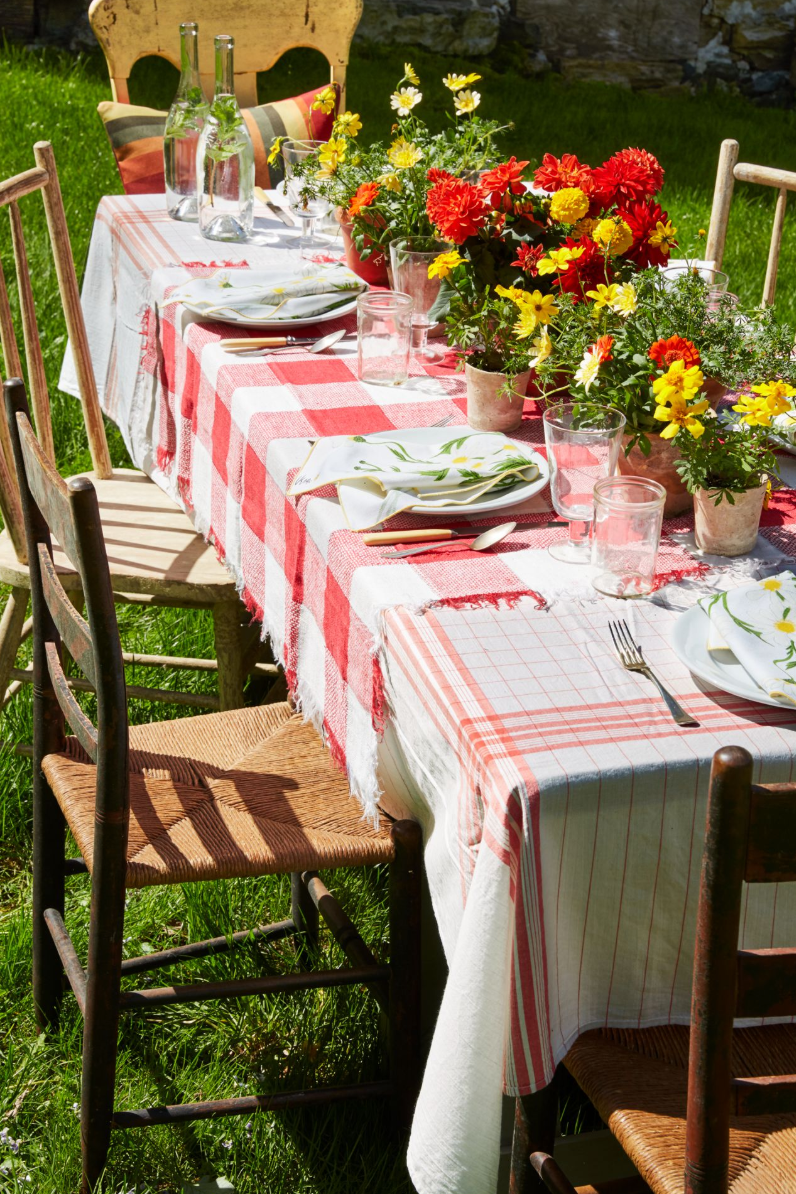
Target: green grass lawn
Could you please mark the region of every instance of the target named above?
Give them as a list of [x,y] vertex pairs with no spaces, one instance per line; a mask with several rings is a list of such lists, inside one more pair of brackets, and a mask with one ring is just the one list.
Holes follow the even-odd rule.
[[[514,123],[505,140],[506,151],[537,162],[545,150],[574,152],[594,164],[623,145],[643,145],[658,155],[667,172],[666,203],[687,249],[707,222],[720,140],[737,137],[743,159],[796,169],[796,113],[755,108],[726,94],[668,98],[638,95],[606,86],[524,78],[510,49],[488,63],[466,63],[420,52],[410,56],[422,79],[425,105],[442,115],[450,98],[439,80],[450,69],[473,65],[481,72],[482,112]],[[378,1025],[370,1004],[357,991],[335,991],[272,1001],[244,1001],[165,1009],[144,1019],[126,1019],[122,1028],[118,1106],[221,1097],[300,1085],[317,1069],[320,1081],[347,1082],[376,1075],[379,1066]],[[36,1037],[29,983],[30,763],[3,749],[0,758],[0,1123],[0,1194],[25,1188],[46,1194],[75,1194],[79,1179],[78,1079],[79,1017],[69,996],[60,1036]],[[381,1108],[352,1107],[347,1110],[202,1122],[182,1128],[116,1134],[105,1192],[174,1191],[203,1174],[225,1175],[239,1194],[402,1194],[411,1190],[401,1155],[387,1143],[387,1123]],[[54,144],[78,270],[84,263],[99,196],[121,190],[115,165],[95,108],[109,93],[104,64],[97,56],[82,60],[7,48],[1,51],[0,160],[4,177],[32,166],[32,142],[48,138]],[[125,949],[131,955],[285,916],[290,898],[286,881],[268,880],[130,892]],[[23,202],[46,367],[51,389],[59,465],[71,473],[89,464],[78,404],[56,391],[65,336],[39,199]],[[734,205],[726,261],[732,289],[751,302],[761,293],[773,203],[772,194],[740,188]],[[181,612],[150,613],[122,606],[119,617],[128,650],[212,655],[212,630],[207,616]],[[391,123],[387,94],[404,69],[402,52],[356,46],[349,77],[349,106],[363,115],[366,137],[386,137]],[[386,948],[383,875],[373,871],[335,874],[331,880],[379,954]],[[295,964],[290,944],[183,966],[178,981],[277,971]],[[262,99],[294,94],[324,80],[324,67],[309,53],[293,52],[262,80]],[[134,75],[133,98],[138,102],[167,106],[174,88],[174,72],[163,64],[142,63]],[[69,879],[67,918],[79,947],[84,949],[88,899],[86,878]],[[30,740],[30,692],[5,714],[5,741]],[[200,687],[209,682],[198,675],[129,670],[131,683]],[[783,268],[779,304],[788,317],[796,316],[796,294]],[[180,715],[176,708],[134,704],[134,720]],[[6,218],[0,216],[0,253],[8,278],[13,275]],[[127,464],[119,434],[109,428],[114,461]],[[796,235],[789,223],[782,261],[793,261]],[[329,959],[340,961],[326,941]]]

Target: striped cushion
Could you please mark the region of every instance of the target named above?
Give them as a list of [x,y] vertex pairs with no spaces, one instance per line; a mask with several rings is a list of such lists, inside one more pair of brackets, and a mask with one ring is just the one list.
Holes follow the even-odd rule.
[[[163,136],[167,113],[145,107],[108,101],[98,104],[98,112],[104,124],[116,159],[125,194],[164,193]],[[335,113],[327,115],[318,110],[311,112],[311,103],[325,86],[292,98],[243,110],[243,115],[253,141],[255,160],[255,183],[265,189],[273,188],[284,177],[281,159],[271,166],[266,162],[272,143],[277,136],[328,140],[331,134]]]

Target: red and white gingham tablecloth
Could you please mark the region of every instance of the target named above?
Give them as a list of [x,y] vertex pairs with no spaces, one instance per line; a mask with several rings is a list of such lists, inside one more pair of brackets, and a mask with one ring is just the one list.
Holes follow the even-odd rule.
[[[379,795],[379,735],[386,718],[408,776],[406,799],[424,825],[429,883],[450,971],[410,1142],[409,1167],[419,1194],[493,1194],[497,1169],[501,1092],[525,1093],[544,1085],[578,1033],[603,1024],[632,1026],[688,1021],[696,894],[710,756],[731,741],[752,750],[760,781],[789,780],[793,775],[796,711],[766,707],[706,689],[678,662],[668,642],[674,620],[708,588],[735,584],[796,559],[796,507],[791,490],[775,496],[754,558],[728,568],[694,554],[689,520],[667,523],[658,563],[660,590],[652,601],[624,603],[595,598],[586,570],[555,563],[545,549],[559,532],[539,526],[551,516],[546,493],[526,504],[519,530],[487,558],[457,545],[402,561],[388,561],[346,529],[333,492],[290,500],[285,494],[314,437],[428,425],[447,415],[463,423],[464,386],[447,361],[396,390],[363,385],[356,379],[353,343],[344,341],[332,357],[314,358],[302,351],[260,360],[233,358],[217,345],[230,330],[158,304],[178,281],[209,268],[280,265],[297,260],[289,233],[273,248],[215,245],[202,241],[194,227],[169,221],[160,196],[103,199],[98,212],[82,297],[103,407],[119,423],[134,461],[181,501],[233,572],[250,610],[265,623],[302,707],[317,723],[367,809]],[[651,663],[700,722],[699,729],[676,729],[649,683],[622,670],[609,649],[608,616],[627,616]],[[770,885],[748,895],[742,936],[749,948],[789,943],[796,921],[793,885]],[[528,410],[520,437],[541,444],[540,417]],[[61,387],[77,392],[68,358]]]

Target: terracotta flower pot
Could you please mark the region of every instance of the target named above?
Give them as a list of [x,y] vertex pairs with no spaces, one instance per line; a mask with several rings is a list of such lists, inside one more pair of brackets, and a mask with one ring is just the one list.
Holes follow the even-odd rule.
[[[364,261],[360,256],[352,236],[352,221],[345,209],[338,207],[335,214],[341,229],[346,263],[350,269],[370,285],[377,286],[389,286],[388,270],[388,262],[386,254],[379,250],[375,251]],[[372,243],[365,237],[366,244]]]
[[647,435],[651,445],[649,455],[645,457],[637,443],[627,453],[627,448],[632,436],[627,434],[623,436],[623,441],[618,460],[618,472],[622,475],[631,475],[658,482],[666,491],[666,501],[664,507],[664,518],[673,517],[690,509],[692,498],[675,467],[681,456],[676,442],[664,439],[659,434],[651,433]]
[[733,557],[745,554],[751,551],[756,543],[760,519],[767,487],[766,482],[756,488],[733,494],[734,504],[730,503],[726,497],[717,505],[713,504],[719,491],[699,489],[694,496],[696,542],[699,549],[711,554]]
[[729,388],[716,378],[706,377],[699,397],[703,397],[708,400],[712,409],[715,411],[719,403],[729,392]]
[[529,370],[509,380],[505,374],[482,370],[469,364],[464,365],[467,391],[467,423],[474,430],[505,432],[517,429],[522,421],[526,391],[530,375]]

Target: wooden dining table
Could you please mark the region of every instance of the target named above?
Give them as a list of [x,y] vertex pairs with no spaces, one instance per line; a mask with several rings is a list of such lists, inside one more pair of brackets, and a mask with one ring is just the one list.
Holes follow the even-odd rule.
[[[287,491],[315,438],[429,426],[447,418],[452,428],[465,424],[465,387],[453,356],[442,349],[435,363],[412,362],[410,380],[400,388],[365,385],[357,377],[355,339],[346,337],[328,354],[231,355],[218,341],[244,332],[198,318],[165,301],[176,284],[217,270],[301,268],[294,235],[258,208],[256,224],[270,244],[225,245],[202,240],[194,226],[168,220],[162,195],[103,198],[97,214],[83,287],[83,304],[102,405],[119,426],[134,462],[178,501],[224,560],[282,663],[292,695],[318,727],[368,816],[381,807],[417,818],[423,825],[428,886],[449,969],[408,1148],[409,1171],[419,1194],[494,1194],[499,1156],[501,1097],[543,1090],[577,1035],[594,1027],[688,1023],[698,880],[710,760],[717,748],[732,743],[751,750],[759,783],[794,779],[796,710],[726,693],[694,677],[670,645],[674,624],[703,594],[763,578],[796,563],[796,493],[788,486],[773,494],[753,555],[732,562],[697,552],[689,515],[665,522],[652,597],[628,602],[600,597],[591,585],[591,569],[555,562],[546,549],[567,531],[551,526],[550,493],[542,491],[512,514],[518,529],[488,554],[470,552],[467,538],[406,559],[388,559],[348,529],[333,488],[294,498]],[[796,892],[790,884],[751,889],[745,901],[741,944],[748,948],[792,944],[796,933]],[[613,650],[607,622],[624,617],[649,662],[699,725],[678,728],[650,682],[623,669]],[[530,400],[517,438],[544,452],[540,409]],[[78,393],[68,353],[60,386]],[[356,328],[352,314],[322,328]],[[782,474],[796,484],[790,456]],[[321,258],[340,255],[333,242]]]

